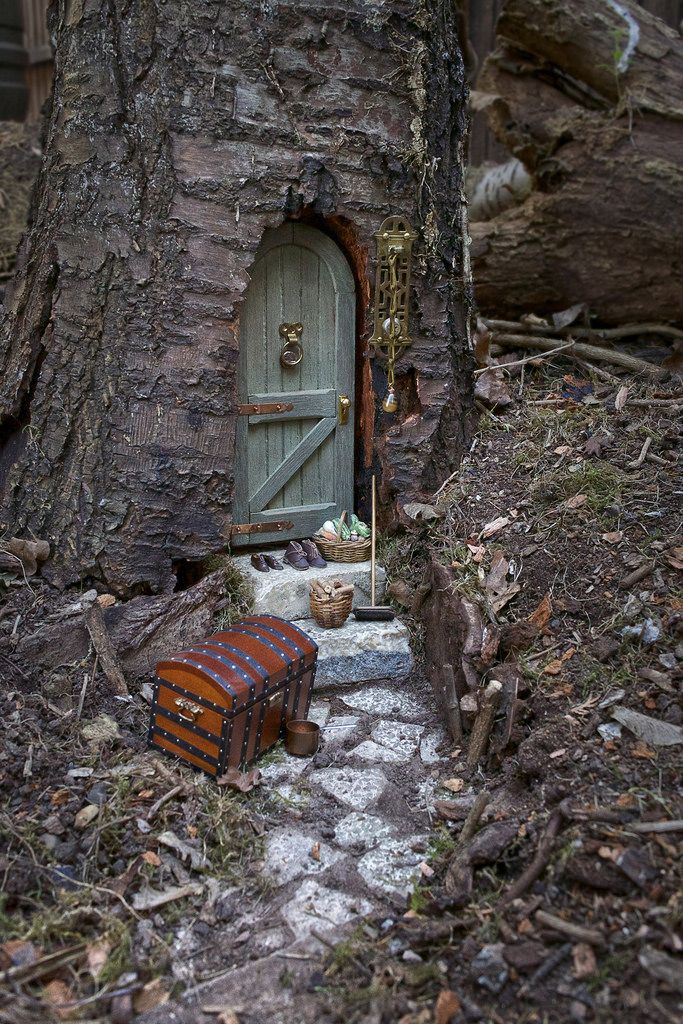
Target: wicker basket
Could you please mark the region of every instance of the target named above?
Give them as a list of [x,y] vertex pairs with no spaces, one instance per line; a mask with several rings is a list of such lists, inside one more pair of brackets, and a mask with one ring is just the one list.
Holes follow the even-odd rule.
[[333,596],[328,600],[321,600],[314,594],[310,594],[310,607],[311,613],[318,625],[324,628],[339,628],[345,623],[352,609],[353,593],[346,593],[337,597]]
[[370,538],[354,541],[331,541],[315,536],[314,540],[324,559],[333,562],[343,562],[348,563],[365,561],[369,559],[371,550],[371,542]]

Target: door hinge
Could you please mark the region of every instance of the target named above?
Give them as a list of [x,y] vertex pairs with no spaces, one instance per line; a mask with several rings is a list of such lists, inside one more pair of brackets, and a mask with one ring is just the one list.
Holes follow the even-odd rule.
[[286,402],[284,403],[274,403],[246,404],[238,406],[238,415],[243,416],[250,416],[274,414],[293,411],[294,407],[293,403]]
[[279,520],[270,522],[242,524],[233,524],[229,530],[230,535],[246,535],[273,532],[281,532],[293,528],[294,522],[287,520]]

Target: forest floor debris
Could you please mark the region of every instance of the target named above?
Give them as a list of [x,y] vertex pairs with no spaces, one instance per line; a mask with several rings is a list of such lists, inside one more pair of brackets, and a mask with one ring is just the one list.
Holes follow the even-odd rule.
[[[178,1021],[258,1023],[267,997],[285,1022],[459,1024],[470,1022],[672,1021],[680,1013],[682,832],[680,698],[683,669],[680,484],[675,468],[681,426],[670,404],[652,402],[652,386],[623,375],[611,382],[596,374],[580,399],[535,405],[562,392],[566,367],[562,352],[551,360],[500,371],[525,386],[505,410],[486,414],[462,470],[432,500],[433,515],[412,517],[404,535],[384,542],[383,555],[410,621],[417,651],[428,657],[419,616],[428,599],[424,576],[433,559],[452,575],[464,608],[483,608],[483,632],[500,638],[496,662],[477,682],[502,681],[505,700],[487,707],[480,753],[468,759],[479,702],[449,708],[452,740],[423,707],[432,697],[418,674],[409,688],[366,687],[335,698],[325,720],[327,742],[307,778],[271,757],[261,762],[262,782],[244,794],[216,784],[145,750],[148,707],[130,673],[131,697],[115,697],[92,648],[79,663],[46,673],[14,658],[19,643],[79,595],[53,596],[38,577],[7,579],[0,614],[0,661],[4,672],[7,736],[0,758],[3,808],[0,1022],[167,1020],[171,1005]],[[272,914],[281,903],[306,947],[287,947]],[[401,832],[375,808],[397,791]],[[295,847],[307,862],[304,876],[285,881]],[[388,869],[413,895],[375,887]],[[312,925],[311,913],[324,904],[331,916]],[[335,930],[346,923],[354,930],[339,944]],[[312,820],[319,826],[312,843],[305,840]]]

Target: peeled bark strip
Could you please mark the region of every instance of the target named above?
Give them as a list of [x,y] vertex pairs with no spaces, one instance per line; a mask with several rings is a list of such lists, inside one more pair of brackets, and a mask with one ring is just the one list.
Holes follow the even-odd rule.
[[467,763],[470,768],[475,767],[485,754],[488,744],[496,712],[502,699],[502,684],[496,680],[492,680],[485,688],[482,697],[481,707],[474,724],[471,734],[467,757]]
[[497,48],[485,63],[478,84],[477,105],[486,109],[489,123],[499,140],[525,165],[536,186],[527,201],[487,222],[472,225],[474,272],[480,309],[490,315],[552,312],[582,301],[604,323],[623,323],[629,320],[675,321],[683,318],[683,299],[679,283],[683,254],[683,236],[675,227],[675,213],[683,204],[683,148],[679,143],[683,113],[683,42],[678,33],[630,0],[597,4],[590,0],[508,0],[497,25]]
[[371,368],[359,338],[358,485],[374,460],[385,508],[433,491],[458,463],[473,412],[467,334],[471,292],[464,240],[463,158],[467,85],[457,38],[456,9],[448,0],[255,3],[203,0],[61,0],[50,5],[56,46],[54,102],[47,121],[45,156],[32,207],[32,225],[20,251],[0,337],[0,509],[13,534],[27,529],[51,542],[52,556],[43,574],[61,586],[90,577],[122,596],[174,590],[174,562],[200,559],[223,548],[232,522],[240,306],[263,231],[294,217],[328,230],[345,250],[357,276],[362,338],[368,338],[367,305],[374,277],[375,233],[389,213],[406,215],[418,231],[411,303],[412,346],[396,370],[402,412],[390,421],[374,414],[372,382],[380,393],[385,379],[381,363]]

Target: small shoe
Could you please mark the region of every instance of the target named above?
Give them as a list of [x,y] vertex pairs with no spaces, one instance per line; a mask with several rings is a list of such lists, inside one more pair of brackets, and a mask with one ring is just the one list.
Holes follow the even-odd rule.
[[285,568],[282,564],[274,555],[270,554],[264,554],[263,558],[269,567],[274,570],[279,571],[283,570]]
[[301,546],[309,565],[316,568],[323,568],[327,566],[327,562],[322,557],[315,543],[312,540],[309,539],[302,541]]
[[284,555],[284,559],[290,566],[299,571],[303,571],[308,570],[309,564],[303,549],[299,543],[295,541],[291,541],[287,547]]
[[253,554],[250,560],[253,567],[259,572],[268,573],[270,570],[265,558],[263,554]]

